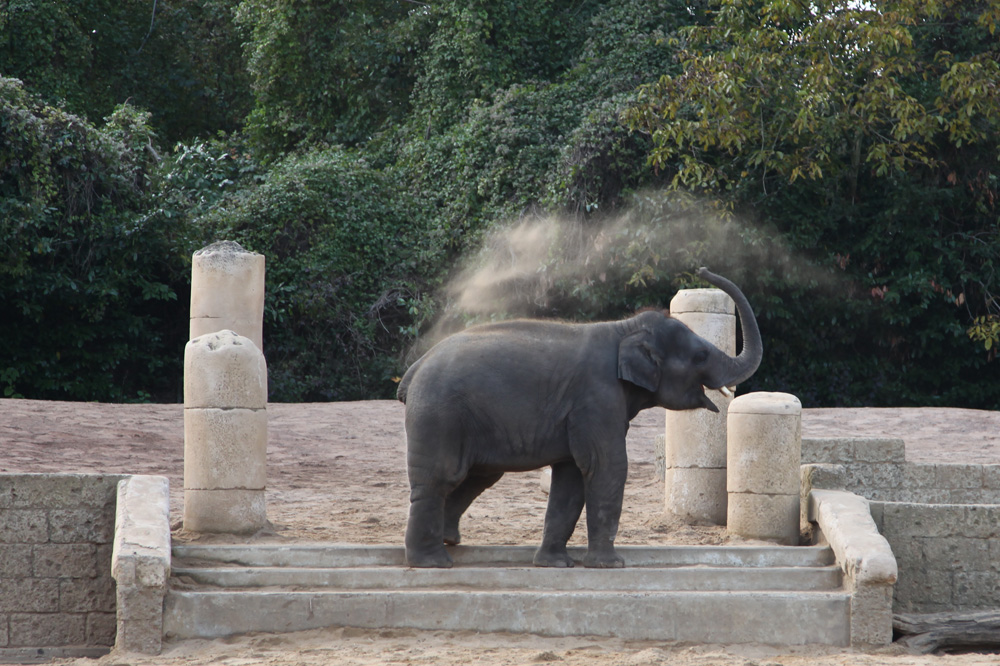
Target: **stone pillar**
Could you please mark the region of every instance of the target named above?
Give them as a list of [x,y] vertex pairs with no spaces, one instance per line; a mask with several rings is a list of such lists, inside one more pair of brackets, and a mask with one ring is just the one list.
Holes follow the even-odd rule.
[[729,407],[728,424],[728,514],[727,527],[729,532],[744,537],[774,541],[789,545],[798,545],[800,529],[801,403],[795,396],[785,393],[758,392],[737,397]]
[[193,253],[190,322],[190,339],[221,330],[231,330],[251,340],[262,351],[262,328],[265,286],[265,256],[244,250],[238,243],[230,241],[219,241]]
[[265,499],[267,427],[267,371],[263,354],[250,339],[229,331],[218,331],[188,341],[185,351],[184,387],[184,528],[192,531],[238,533],[254,532],[267,525]]
[[[707,395],[721,411],[717,414],[705,409],[666,412],[664,455],[665,477],[665,510],[689,524],[725,524],[727,512],[726,475],[726,428],[727,410],[731,399],[719,391],[709,390]],[[736,333],[735,302],[719,289],[691,289],[679,291],[671,301],[670,310],[672,316],[688,326],[692,331],[729,355],[735,355]]]

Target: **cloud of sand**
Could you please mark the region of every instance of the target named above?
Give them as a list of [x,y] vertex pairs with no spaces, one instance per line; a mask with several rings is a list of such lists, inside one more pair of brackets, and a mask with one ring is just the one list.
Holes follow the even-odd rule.
[[[518,316],[573,317],[572,302],[603,297],[620,298],[631,306],[655,304],[643,299],[653,293],[661,295],[695,284],[694,270],[703,265],[720,272],[737,273],[750,270],[795,271],[815,284],[831,278],[796,254],[777,235],[691,200],[656,193],[636,195],[633,205],[620,214],[597,220],[552,216],[524,219],[498,228],[486,236],[479,250],[466,258],[442,292],[443,311],[431,331],[421,337],[427,345],[471,323]],[[592,299],[588,307],[596,310]],[[665,307],[667,302],[654,303]]]

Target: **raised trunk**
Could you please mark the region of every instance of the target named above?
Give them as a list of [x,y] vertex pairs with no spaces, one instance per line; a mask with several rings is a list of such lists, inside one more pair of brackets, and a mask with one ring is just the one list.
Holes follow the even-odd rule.
[[762,342],[758,326],[753,312],[746,298],[736,285],[727,279],[710,272],[705,268],[700,268],[697,273],[699,277],[722,290],[734,300],[743,329],[743,348],[737,357],[725,357],[717,371],[713,372],[710,379],[706,384],[709,388],[718,388],[724,386],[733,386],[742,382],[752,376],[759,366],[762,356]]

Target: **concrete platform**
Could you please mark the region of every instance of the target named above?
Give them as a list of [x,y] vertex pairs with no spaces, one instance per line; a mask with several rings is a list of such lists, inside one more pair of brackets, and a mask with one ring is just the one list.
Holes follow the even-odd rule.
[[[842,587],[841,574],[828,547],[743,546],[739,547],[621,547],[628,566],[620,570],[542,569],[530,566],[533,547],[454,547],[455,567],[449,570],[410,569],[403,564],[403,549],[395,546],[354,546],[330,544],[280,544],[229,546],[191,544],[174,547],[173,580],[164,605],[164,635],[179,638],[213,637],[252,632],[285,632],[329,626],[340,626],[521,632],[548,635],[595,635],[637,639],[735,643],[813,644],[846,645],[850,644],[850,596]],[[583,551],[570,551],[574,557],[582,557]]]

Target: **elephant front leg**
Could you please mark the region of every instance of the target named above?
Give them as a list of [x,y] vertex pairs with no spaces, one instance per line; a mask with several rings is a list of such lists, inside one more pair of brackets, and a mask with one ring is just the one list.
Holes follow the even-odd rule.
[[444,546],[444,516],[445,498],[447,493],[421,486],[411,489],[411,501],[405,539],[406,562],[410,567],[433,568],[451,568],[453,561]]
[[614,543],[618,530],[628,466],[623,432],[619,438],[609,435],[598,441],[597,448],[582,452],[577,458],[583,473],[588,535],[588,551],[583,561],[584,567],[605,568],[618,568],[624,566],[624,560],[615,550]]
[[584,505],[584,487],[582,474],[574,462],[569,461],[552,465],[552,476],[545,520],[542,543],[534,557],[534,565],[545,567],[573,567],[574,563],[567,551],[567,543],[574,531]]

